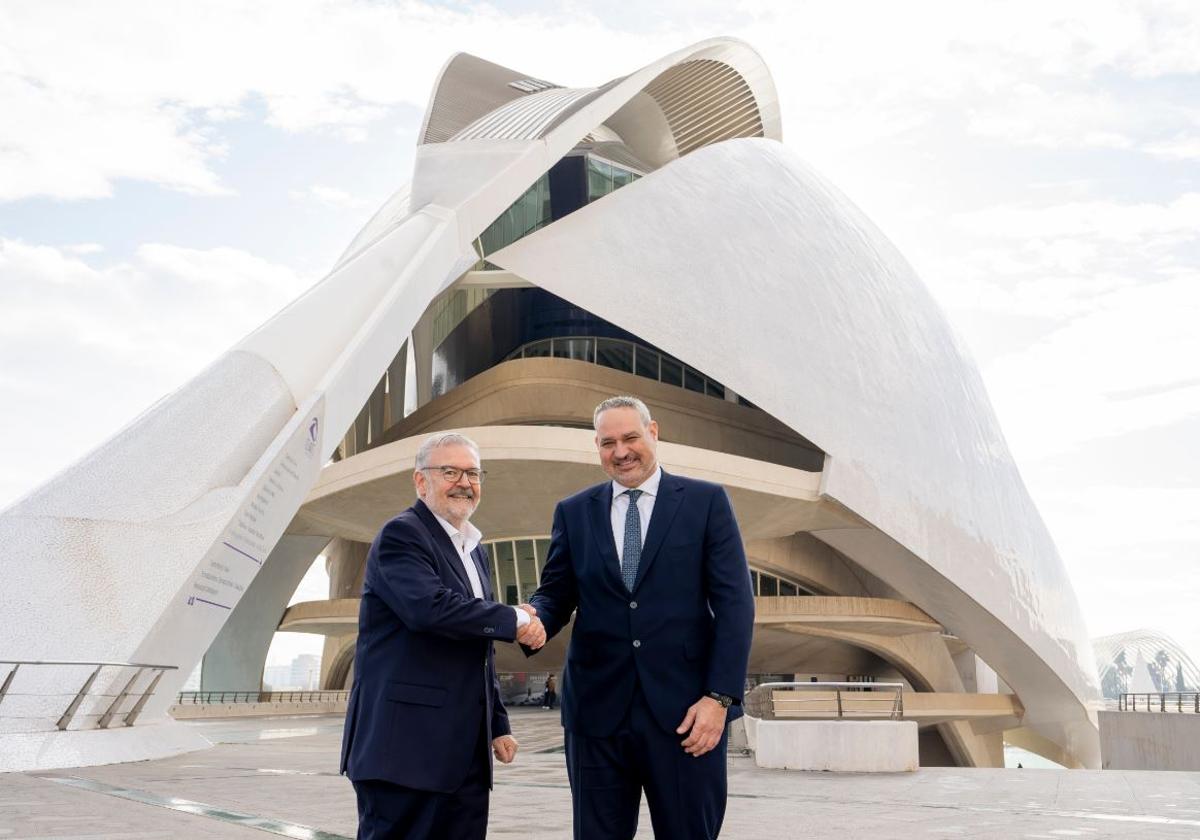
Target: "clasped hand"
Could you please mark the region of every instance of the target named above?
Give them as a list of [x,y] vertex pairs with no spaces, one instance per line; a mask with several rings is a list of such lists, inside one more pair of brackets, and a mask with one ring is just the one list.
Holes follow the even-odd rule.
[[542,622],[537,616],[536,608],[528,604],[522,604],[517,607],[530,615],[530,621],[518,629],[516,639],[520,643],[534,650],[538,650],[545,644],[547,637],[546,631]]

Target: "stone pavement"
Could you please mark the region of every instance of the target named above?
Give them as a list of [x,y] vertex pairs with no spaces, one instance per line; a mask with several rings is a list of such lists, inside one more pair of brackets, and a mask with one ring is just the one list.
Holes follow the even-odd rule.
[[[730,800],[723,838],[738,840],[769,838],[988,838],[1147,838],[1200,838],[1200,773],[927,768],[911,774],[871,775],[804,773],[758,770],[746,756],[730,757]],[[207,751],[157,761],[39,773],[0,775],[0,838],[265,838],[272,835],[323,840],[355,836],[355,802],[350,784],[336,774],[341,718],[296,718],[192,722],[219,745]],[[557,840],[570,837],[570,808],[557,715],[534,708],[513,710],[514,729],[523,746],[516,764],[500,768],[493,798],[490,838]],[[645,811],[638,840],[653,837]]]

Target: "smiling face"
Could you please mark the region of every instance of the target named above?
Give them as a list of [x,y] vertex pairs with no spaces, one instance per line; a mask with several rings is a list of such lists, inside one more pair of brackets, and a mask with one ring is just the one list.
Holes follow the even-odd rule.
[[430,453],[429,467],[414,471],[414,482],[417,494],[433,512],[460,529],[477,508],[482,496],[482,484],[470,484],[466,473],[462,474],[456,482],[450,482],[445,479],[439,467],[454,467],[461,470],[480,469],[480,460],[475,451],[467,446],[459,444],[447,444],[436,448]]
[[603,411],[596,419],[596,443],[602,466],[606,473],[624,487],[637,487],[652,475],[657,467],[656,452],[658,437],[658,424],[653,420],[644,425],[637,410],[631,407],[615,407]]

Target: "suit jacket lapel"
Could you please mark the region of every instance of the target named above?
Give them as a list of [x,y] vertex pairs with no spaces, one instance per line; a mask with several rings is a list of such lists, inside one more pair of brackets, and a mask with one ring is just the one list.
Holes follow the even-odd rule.
[[485,600],[495,600],[494,594],[491,587],[490,574],[488,567],[486,548],[480,543],[471,553],[471,557],[475,564],[484,594]]
[[473,598],[473,592],[459,553],[449,535],[435,516],[422,500],[417,500],[413,507],[419,517],[426,526],[432,536],[434,543],[441,551],[444,561],[450,568],[462,585],[465,594]]
[[672,476],[663,471],[659,486],[658,496],[655,500],[634,586],[634,592],[644,578],[650,566],[656,557],[682,501],[684,485]]
[[612,502],[612,482],[606,482],[597,486],[591,495],[588,506],[591,523],[591,530],[598,548],[600,561],[606,573],[610,575],[612,581],[624,587],[620,574],[620,566],[612,530],[611,514]]

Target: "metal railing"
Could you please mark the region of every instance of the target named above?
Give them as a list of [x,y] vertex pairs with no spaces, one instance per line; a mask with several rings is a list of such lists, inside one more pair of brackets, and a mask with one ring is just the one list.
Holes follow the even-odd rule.
[[287,702],[296,703],[310,703],[333,702],[348,700],[349,690],[297,690],[295,691],[183,691],[178,694],[177,702],[179,705],[192,704],[275,703]]
[[1200,692],[1167,692],[1165,693],[1124,693],[1120,695],[1118,702],[1118,711],[1146,711],[1192,713],[1200,714]]
[[746,694],[743,704],[746,714],[762,720],[901,720],[904,713],[903,697],[904,685],[899,683],[827,682],[768,682],[756,686]]
[[[124,726],[132,726],[155,691],[164,673],[171,670],[177,670],[177,666],[122,662],[71,661],[52,660],[0,660],[0,668],[10,667],[0,687],[0,719],[31,719],[27,717],[5,715],[3,705],[6,698],[28,697],[39,698],[71,698],[54,723],[58,731],[66,730],[77,716],[80,706],[88,698],[113,698],[102,711],[79,717],[96,716],[96,728],[107,729],[115,717],[121,715]],[[34,668],[63,668],[88,667],[93,668],[80,688],[75,692],[18,691],[13,689],[18,673],[23,666],[28,671]],[[92,693],[91,689],[105,668],[114,669],[132,669],[135,673],[114,693]],[[152,675],[141,692],[135,690],[140,679],[147,671]],[[133,706],[122,714],[121,707],[129,699],[134,699]],[[52,719],[52,715],[32,715],[32,719]]]

